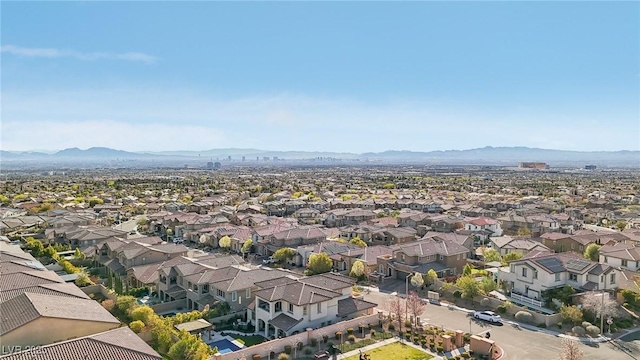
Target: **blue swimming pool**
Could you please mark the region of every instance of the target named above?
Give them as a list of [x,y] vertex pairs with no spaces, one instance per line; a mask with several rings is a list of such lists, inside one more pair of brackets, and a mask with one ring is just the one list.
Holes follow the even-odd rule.
[[222,339],[211,343],[209,344],[211,348],[217,347],[220,354],[224,354],[232,352],[240,349],[240,347],[239,347],[230,341],[226,339]]

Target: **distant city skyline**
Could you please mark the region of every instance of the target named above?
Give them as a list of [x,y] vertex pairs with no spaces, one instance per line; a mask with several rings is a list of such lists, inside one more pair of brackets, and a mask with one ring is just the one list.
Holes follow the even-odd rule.
[[280,2],[7,2],[2,5],[1,85],[2,119],[1,150],[24,150],[105,147],[129,151],[199,150],[235,148],[363,153],[390,150],[425,151],[510,146],[583,151],[640,150],[640,2]]

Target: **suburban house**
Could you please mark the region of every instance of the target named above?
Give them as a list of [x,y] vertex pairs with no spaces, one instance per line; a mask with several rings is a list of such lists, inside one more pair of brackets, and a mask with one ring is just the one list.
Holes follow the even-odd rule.
[[469,255],[469,249],[455,242],[447,241],[443,241],[436,238],[432,238],[424,240],[392,246],[393,255],[383,255],[378,257],[378,268],[377,273],[382,275],[386,278],[391,277],[403,280],[410,274],[417,272],[425,274],[431,269],[437,272],[440,277],[461,273]]
[[342,252],[330,255],[330,257],[333,261],[333,270],[344,273],[348,276],[353,264],[357,261],[362,261],[365,267],[365,273],[368,274],[375,272],[377,269],[377,260],[379,256],[392,255],[393,249],[387,246],[377,245],[378,246],[373,246],[352,248]]
[[[100,358],[112,360],[160,360],[163,358],[128,327],[125,326],[99,333],[41,346],[37,348],[27,347],[22,351],[17,351],[4,355],[0,353],[0,359],[5,360],[22,360],[26,359],[39,360],[66,360],[83,358],[87,359],[99,354]],[[9,350],[11,346],[3,342],[4,349]]]
[[407,227],[397,227],[393,228],[385,228],[377,230],[373,232],[371,238],[368,242],[373,245],[390,245],[406,243],[416,240],[417,234],[417,230],[413,228]]
[[510,253],[516,253],[523,256],[531,251],[551,251],[550,249],[541,243],[528,238],[517,238],[506,235],[504,236],[490,238],[491,248],[492,248],[499,252],[500,256],[504,256]]
[[585,259],[579,254],[571,252],[557,253],[546,251],[534,251],[526,255],[521,259],[511,262],[510,266],[500,268],[498,272],[498,279],[505,282],[510,290],[513,298],[520,302],[531,304],[541,300],[543,291],[568,285],[579,291],[601,290],[615,289],[617,285],[618,271],[612,266],[591,261]]
[[247,316],[255,325],[255,331],[263,333],[267,338],[284,337],[302,332],[308,328],[317,328],[348,319],[363,315],[372,313],[377,304],[351,297],[351,292],[354,281],[348,277],[333,273],[327,273],[298,279],[286,277],[256,283],[259,289],[254,292],[255,300],[249,307]]
[[258,252],[264,255],[270,255],[279,249],[284,247],[295,248],[301,245],[305,245],[316,244],[326,240],[326,235],[319,227],[313,226],[304,226],[306,227],[292,228],[273,233],[268,239],[260,240],[258,247],[260,249]]
[[564,234],[555,232],[545,233],[540,236],[541,242],[546,246],[556,252],[574,251],[579,252],[583,252],[589,244],[594,244],[603,245],[620,241],[624,241],[628,239],[627,237],[619,233],[600,233],[588,231],[581,231],[574,234]]
[[[314,245],[300,246],[296,248],[296,255],[291,263],[297,266],[305,266],[309,263],[309,258],[312,254],[325,253],[330,257],[343,253],[351,250],[355,250],[361,248],[360,246],[346,242],[332,241],[325,241]],[[338,269],[339,267],[336,262],[339,258],[338,256],[334,261],[334,268]]]
[[640,247],[631,244],[621,243],[614,243],[616,244],[602,246],[599,251],[599,262],[605,264],[618,268],[623,268],[632,271],[636,271],[640,270]]
[[471,232],[475,236],[480,240],[485,240],[492,236],[502,236],[503,233],[500,222],[497,220],[486,217],[477,217],[475,218],[465,218],[463,221],[464,226],[464,230]]

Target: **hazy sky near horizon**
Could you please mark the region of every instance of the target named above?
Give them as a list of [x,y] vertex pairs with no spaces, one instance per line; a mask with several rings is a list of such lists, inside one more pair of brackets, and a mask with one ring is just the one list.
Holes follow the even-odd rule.
[[1,12],[1,149],[6,150],[55,149],[102,146],[126,150],[201,150],[230,147],[275,150],[343,151],[356,152],[395,150],[427,151],[495,146],[523,146],[573,150],[640,150],[640,2],[501,2],[169,2],[82,2],[3,2]]

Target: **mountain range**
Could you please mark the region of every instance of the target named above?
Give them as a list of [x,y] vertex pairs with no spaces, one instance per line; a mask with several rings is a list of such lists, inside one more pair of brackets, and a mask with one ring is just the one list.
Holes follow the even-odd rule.
[[290,160],[309,160],[322,158],[393,163],[406,162],[419,163],[485,165],[515,165],[519,162],[530,161],[546,162],[550,164],[574,164],[579,163],[599,165],[640,167],[640,151],[573,151],[520,147],[489,147],[464,150],[453,150],[420,152],[401,150],[393,150],[375,153],[371,152],[358,154],[352,153],[329,152],[285,151],[274,151],[255,149],[240,149],[234,148],[193,151],[132,152],[102,147],[94,147],[84,150],[77,148],[70,148],[51,153],[32,151],[21,152],[0,150],[0,161],[49,161],[70,162],[79,161],[84,162],[130,160],[151,160],[155,161],[170,160],[208,161],[215,160],[227,160],[230,156],[233,161],[239,161],[243,157],[250,161],[266,157]]

